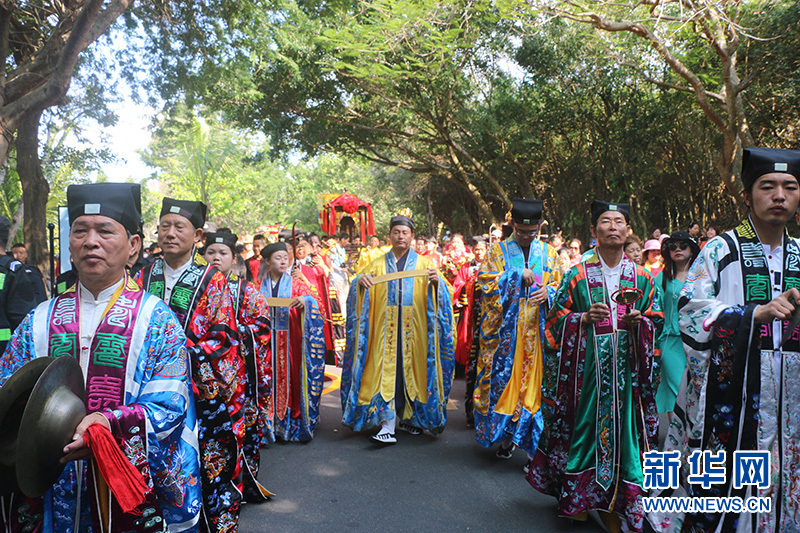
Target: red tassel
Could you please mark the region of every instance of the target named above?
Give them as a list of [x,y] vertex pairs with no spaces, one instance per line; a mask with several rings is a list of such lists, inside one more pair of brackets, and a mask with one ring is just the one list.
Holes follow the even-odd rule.
[[371,204],[367,204],[368,229],[369,234],[376,234],[375,226]]
[[83,437],[86,445],[92,449],[96,460],[104,479],[125,513],[131,513],[140,505],[145,502],[145,496],[150,490],[139,471],[122,452],[116,442],[108,428],[101,424],[96,423],[89,426]]

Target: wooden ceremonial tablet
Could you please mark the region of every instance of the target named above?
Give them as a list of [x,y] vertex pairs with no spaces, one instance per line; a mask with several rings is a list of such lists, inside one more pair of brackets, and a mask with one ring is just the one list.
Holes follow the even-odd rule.
[[428,270],[419,270],[413,270],[396,272],[382,275],[374,276],[371,279],[373,284],[384,283],[389,281],[414,277],[428,276]]

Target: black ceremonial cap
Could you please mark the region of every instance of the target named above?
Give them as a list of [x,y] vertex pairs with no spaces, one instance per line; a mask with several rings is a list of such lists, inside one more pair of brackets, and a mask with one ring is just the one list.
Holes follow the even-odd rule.
[[743,150],[742,169],[742,181],[746,191],[750,191],[758,178],[766,174],[777,172],[791,174],[800,182],[800,150],[794,150],[770,148],[748,148]]
[[403,215],[398,215],[390,218],[390,230],[396,226],[405,226],[409,228],[414,232],[414,224],[411,218]]
[[[70,226],[78,217],[86,215],[98,215],[107,217],[120,223],[132,234],[138,233],[141,227],[140,200],[140,195],[134,193],[134,189],[139,193],[139,185],[128,183],[97,183],[93,184],[70,185],[67,189],[67,202]],[[137,204],[137,195],[139,199],[139,204]]]
[[284,251],[288,252],[288,248],[285,242],[275,242],[277,243],[272,243],[263,248],[260,252],[260,254],[263,258],[268,260],[273,254],[279,251]]
[[144,237],[143,232],[143,221],[141,218],[142,209],[141,208],[141,188],[140,184],[134,183],[130,183],[131,192],[133,196],[135,205],[138,213],[140,214],[139,225],[137,232],[140,236]]
[[213,244],[223,244],[229,247],[234,254],[235,252],[236,243],[238,238],[235,234],[223,232],[218,232],[216,233],[210,233],[206,234],[206,241],[205,239],[206,248]]
[[516,198],[512,199],[511,214],[512,220],[516,223],[527,225],[532,225],[537,223],[542,219],[543,204],[542,200]]
[[197,201],[189,201],[181,200],[165,197],[162,202],[162,207],[160,217],[170,213],[180,215],[189,220],[195,229],[203,227],[206,221],[207,207],[204,203]]
[[611,203],[598,200],[594,200],[591,206],[591,221],[592,225],[596,225],[597,221],[602,214],[608,211],[617,211],[623,214],[627,222],[630,223],[630,205],[626,203]]

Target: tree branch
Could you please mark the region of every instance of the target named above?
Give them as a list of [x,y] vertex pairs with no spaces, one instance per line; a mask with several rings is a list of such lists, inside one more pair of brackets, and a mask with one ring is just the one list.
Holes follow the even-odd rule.
[[[694,88],[690,86],[684,86],[669,82],[653,78],[644,73],[643,69],[635,65],[628,63],[622,63],[622,65],[638,72],[642,79],[649,83],[665,88],[682,92],[693,93],[695,92]],[[705,91],[706,95],[719,103],[724,104],[725,102],[723,95],[709,91]]]
[[685,79],[692,87],[696,100],[704,113],[723,134],[727,134],[728,128],[725,122],[711,107],[704,87],[700,79],[677,58],[672,54],[663,41],[658,38],[647,26],[641,23],[628,21],[612,21],[594,12],[580,13],[576,14],[554,9],[553,14],[578,22],[591,24],[602,30],[612,32],[627,32],[632,33],[647,40],[651,45],[676,73]]
[[71,27],[70,31],[47,82],[5,106],[1,111],[4,121],[10,125],[18,121],[28,112],[41,110],[52,105],[65,95],[69,87],[76,63],[80,53],[102,33],[100,29],[107,28],[120,13],[130,5],[131,0],[116,0],[110,3],[108,7],[98,19],[98,14],[103,4],[103,0],[87,0]]

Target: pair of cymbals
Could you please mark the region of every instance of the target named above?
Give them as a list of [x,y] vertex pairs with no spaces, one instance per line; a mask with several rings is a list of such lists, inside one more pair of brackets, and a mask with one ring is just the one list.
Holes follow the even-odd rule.
[[0,389],[0,495],[8,494],[18,489],[28,497],[40,497],[56,482],[64,467],[59,461],[64,455],[63,448],[72,441],[76,429],[86,413],[83,401],[84,393],[84,382],[81,367],[74,357],[64,356],[58,358],[44,357],[31,360],[15,372]]

